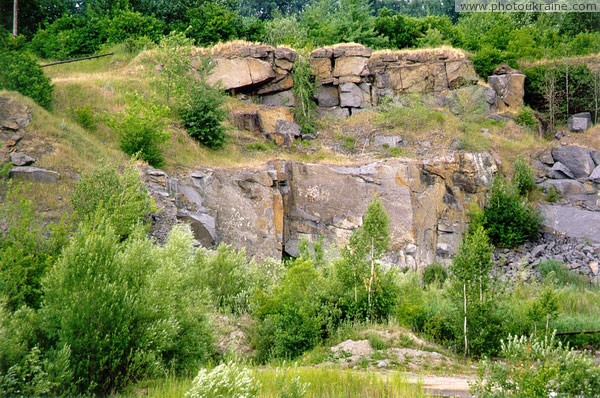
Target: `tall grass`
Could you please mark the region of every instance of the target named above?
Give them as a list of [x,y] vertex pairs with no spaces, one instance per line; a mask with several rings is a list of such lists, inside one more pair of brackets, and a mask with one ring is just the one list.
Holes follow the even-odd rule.
[[[306,398],[318,398],[358,397],[381,398],[409,397],[414,398],[427,397],[421,383],[410,383],[398,372],[381,373],[358,371],[346,369],[317,367],[285,367],[283,368],[255,368],[254,373],[261,385],[259,397],[266,398],[279,398],[283,389],[293,383],[295,379],[306,385]],[[161,380],[152,381],[132,388],[127,392],[116,396],[122,398],[132,398],[144,396],[150,398],[182,398],[192,385],[192,379],[187,379],[168,377]]]
[[304,383],[308,383],[306,397],[320,397],[324,398],[341,397],[425,397],[422,385],[408,383],[399,372],[392,372],[384,374],[371,372],[363,372],[352,370],[330,368],[308,367],[300,367],[298,368],[288,368],[278,373],[276,369],[257,370],[256,374],[262,385],[260,396],[266,398],[273,398],[278,397],[282,383],[290,383],[296,376]]

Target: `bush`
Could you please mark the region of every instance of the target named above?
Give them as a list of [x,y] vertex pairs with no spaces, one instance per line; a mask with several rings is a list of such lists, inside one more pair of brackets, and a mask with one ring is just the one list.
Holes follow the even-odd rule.
[[248,272],[246,265],[246,255],[244,250],[239,251],[232,247],[223,244],[218,247],[216,252],[210,253],[199,251],[196,256],[197,265],[202,275],[202,279],[204,283],[209,289],[215,305],[221,310],[228,312],[239,314],[248,310],[248,305],[250,284]]
[[596,397],[600,387],[600,368],[594,364],[594,360],[585,354],[577,353],[564,346],[553,337],[542,340],[537,340],[533,338],[513,336],[502,342],[500,355],[506,360],[502,361],[485,360],[479,374],[477,381],[472,388],[473,392],[479,397],[485,398],[502,397],[544,398],[551,397]]
[[75,186],[71,199],[75,216],[78,221],[84,221],[94,219],[98,213],[104,214],[120,239],[124,239],[131,234],[138,224],[144,224],[153,209],[153,201],[146,188],[142,183],[138,171],[130,164],[123,170],[122,174],[118,174],[116,170],[107,166],[101,166],[92,173],[81,178]]
[[490,239],[493,244],[499,247],[514,247],[529,240],[537,238],[541,224],[541,217],[538,211],[536,211],[526,199],[522,198],[512,184],[501,177],[496,177],[493,182],[492,187],[487,199],[483,215],[483,224]]
[[77,123],[82,127],[88,130],[93,131],[95,130],[97,125],[96,121],[96,117],[94,111],[90,105],[87,105],[73,109],[68,109],[68,111],[72,116]]
[[257,381],[249,368],[243,367],[232,362],[228,362],[220,365],[210,371],[206,369],[201,369],[194,380],[192,388],[185,394],[185,398],[219,398],[223,397],[234,398],[249,398],[258,397],[260,383]]
[[120,43],[128,40],[146,37],[155,42],[159,40],[163,33],[165,28],[163,22],[150,15],[144,15],[138,12],[127,10],[118,10],[113,17],[109,19],[105,18],[100,21],[100,29],[104,40],[108,43]]
[[254,299],[256,310],[254,314],[258,322],[254,331],[253,342],[256,348],[258,360],[265,361],[274,358],[293,359],[312,348],[321,341],[326,324],[326,312],[321,304],[323,287],[323,278],[310,260],[299,259],[294,261],[280,284],[269,291],[258,291]]
[[130,93],[126,96],[127,102],[127,107],[125,111],[116,116],[110,116],[107,120],[109,127],[115,131],[119,137],[120,148],[127,154],[133,156],[137,156],[152,166],[157,167],[161,167],[164,163],[164,159],[160,148],[169,138],[169,134],[165,129],[167,125],[166,117],[169,113],[169,108],[146,99],[142,96],[136,93]]
[[439,264],[435,263],[426,266],[423,271],[423,282],[425,286],[433,285],[441,288],[448,276],[446,268]]
[[226,112],[222,107],[224,100],[224,96],[218,89],[210,87],[205,82],[201,82],[193,89],[190,100],[182,109],[180,114],[189,135],[204,145],[212,149],[217,149],[222,148],[225,144],[226,135],[224,126],[222,124],[226,116]]
[[303,134],[314,134],[316,131],[316,105],[313,98],[316,90],[316,82],[310,65],[308,61],[305,57],[300,57],[295,63],[292,72],[294,83],[292,90],[296,98],[297,103],[294,109],[295,119],[300,126]]
[[44,108],[49,109],[51,105],[53,88],[50,79],[45,76],[42,70],[34,59],[30,56],[24,53],[0,49],[0,80],[0,89],[13,90],[31,98]]
[[103,41],[101,37],[101,30],[98,18],[91,17],[86,14],[80,15],[64,16],[55,20],[53,23],[43,29],[38,30],[30,42],[30,48],[40,57],[46,59],[55,59],[60,60],[93,54],[98,51]]
[[522,156],[518,156],[516,160],[514,166],[514,175],[513,173],[512,183],[515,187],[520,196],[526,196],[535,189],[534,171],[525,160]]
[[121,243],[109,221],[99,217],[86,224],[82,224],[44,280],[44,304],[40,312],[44,332],[49,343],[55,347],[69,346],[71,350],[71,366],[75,386],[80,393],[106,395],[123,389],[129,382],[145,377],[156,377],[170,369],[179,372],[195,369],[209,358],[212,352],[212,341],[204,314],[204,300],[198,288],[202,283],[193,261],[193,239],[189,228],[174,227],[164,248],[154,245],[139,228],[126,240]]
[[46,224],[37,217],[33,204],[27,197],[28,191],[21,186],[14,186],[9,183],[7,194],[0,206],[0,301],[11,311],[15,311],[24,305],[33,308],[39,308],[42,301],[41,286],[41,280],[46,270],[50,266],[60,251],[61,247],[65,240],[66,231],[61,225],[50,223]]
[[484,47],[478,51],[472,59],[473,65],[478,75],[484,79],[493,74],[494,70],[500,65],[506,63],[516,67],[514,60],[509,57],[505,52],[493,47]]
[[519,125],[526,127],[535,131],[537,131],[538,125],[538,121],[533,110],[527,106],[523,106],[517,115],[516,120]]
[[204,46],[220,42],[224,42],[239,37],[242,29],[242,22],[238,14],[217,3],[207,2],[198,7],[189,9],[186,14],[190,27],[186,32],[190,37],[194,38],[199,45]]

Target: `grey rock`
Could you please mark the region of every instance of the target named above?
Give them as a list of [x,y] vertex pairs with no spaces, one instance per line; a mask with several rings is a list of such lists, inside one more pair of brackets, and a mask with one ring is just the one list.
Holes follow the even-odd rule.
[[189,224],[193,233],[195,239],[204,247],[211,248],[215,246],[216,240],[216,222],[215,218],[206,213],[199,212],[197,213],[190,213],[184,210],[177,213],[177,219],[185,222]]
[[565,196],[582,195],[587,193],[588,191],[585,185],[579,181],[567,179],[560,180],[548,180],[541,184],[544,190],[548,190],[552,185],[560,195]]
[[60,174],[58,172],[40,168],[29,166],[18,166],[13,168],[9,171],[9,175],[11,178],[20,179],[36,182],[49,183],[53,183],[57,182],[60,178]]
[[592,172],[589,177],[589,179],[595,182],[600,182],[600,165],[598,165]]
[[595,166],[590,154],[590,150],[581,147],[571,146],[563,146],[552,150],[552,155],[555,161],[560,162],[566,166],[573,174],[575,178],[585,178],[589,176],[593,170]]
[[11,163],[15,166],[28,166],[32,164],[36,161],[36,159],[24,153],[15,152],[10,154],[10,159]]
[[592,159],[597,166],[600,165],[600,152],[596,151],[592,151],[591,150],[590,155],[592,158]]
[[410,243],[405,246],[404,251],[407,255],[413,255],[415,254],[417,250],[417,246],[411,243]]
[[350,116],[350,112],[348,108],[334,107],[320,107],[318,108],[317,109],[317,116],[320,118],[331,116],[340,119],[346,118]]
[[340,85],[340,106],[344,107],[348,107],[359,108],[363,106],[363,91],[360,87],[353,83],[345,83]]
[[581,112],[583,113],[574,114],[568,118],[568,130],[575,132],[585,132],[592,124],[592,118],[590,112]]
[[551,166],[553,165],[555,161],[552,155],[552,154],[551,150],[548,149],[541,153],[538,158],[540,162],[541,162],[549,166]]
[[572,206],[564,205],[557,205],[541,204],[540,209],[544,218],[543,225],[547,228],[559,234],[563,234],[569,237],[575,238],[588,239],[592,242],[596,243],[600,243],[600,212],[589,211]]
[[569,168],[560,162],[556,162],[551,168],[548,173],[548,177],[554,179],[574,179],[575,177],[574,175]]
[[299,125],[293,122],[288,121],[284,120],[278,120],[276,123],[275,132],[282,134],[289,135],[295,138],[301,136],[301,129]]
[[555,133],[554,138],[559,141],[567,135],[567,134],[564,130],[560,130]]
[[340,105],[340,100],[338,88],[337,86],[329,85],[323,85],[318,88],[316,95],[317,102],[320,107],[335,107]]
[[373,145],[376,147],[386,147],[386,146],[391,148],[395,147],[402,146],[403,142],[403,138],[400,136],[395,135],[393,136],[389,136],[375,135],[373,141]]
[[6,120],[2,123],[2,127],[9,130],[15,131],[19,130],[19,125],[15,122],[11,120]]
[[288,107],[292,107],[296,105],[295,96],[291,90],[282,91],[277,93],[272,94],[264,95],[260,97],[261,103],[268,106],[273,106],[278,107],[283,106]]

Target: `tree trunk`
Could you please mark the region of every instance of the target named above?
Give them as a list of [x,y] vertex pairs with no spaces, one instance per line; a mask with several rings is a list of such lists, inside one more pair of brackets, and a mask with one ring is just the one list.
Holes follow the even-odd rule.
[[464,307],[464,343],[465,355],[468,355],[468,346],[467,325],[467,302],[466,287],[466,283],[464,283],[463,286]]
[[18,34],[18,0],[13,0],[13,37],[15,37],[16,38]]

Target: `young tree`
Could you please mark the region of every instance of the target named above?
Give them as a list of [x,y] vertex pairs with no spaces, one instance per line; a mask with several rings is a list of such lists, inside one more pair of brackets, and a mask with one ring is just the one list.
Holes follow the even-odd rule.
[[342,250],[342,257],[336,266],[336,274],[342,289],[341,296],[342,306],[346,308],[346,318],[371,321],[377,318],[385,318],[389,313],[395,292],[394,286],[387,273],[382,272],[377,262],[389,247],[390,240],[389,219],[378,196],[375,196],[369,205],[363,219],[363,225],[355,231],[350,238],[348,245]]
[[489,273],[492,267],[492,248],[483,226],[477,225],[473,230],[464,237],[457,254],[454,258],[451,267],[452,274],[454,279],[455,289],[462,297],[462,305],[461,311],[463,322],[463,330],[464,350],[465,354],[469,354],[470,342],[469,336],[475,333],[475,324],[473,324],[472,330],[469,329],[470,319],[480,312],[486,309],[486,304],[491,299],[488,296],[490,284],[490,278]]

